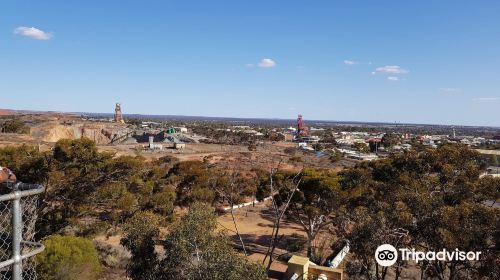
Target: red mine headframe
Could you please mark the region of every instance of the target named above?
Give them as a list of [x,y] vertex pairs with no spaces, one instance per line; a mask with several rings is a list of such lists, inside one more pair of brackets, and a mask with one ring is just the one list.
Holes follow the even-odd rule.
[[308,134],[308,129],[304,122],[301,114],[299,114],[297,120],[297,135],[300,136],[307,136]]

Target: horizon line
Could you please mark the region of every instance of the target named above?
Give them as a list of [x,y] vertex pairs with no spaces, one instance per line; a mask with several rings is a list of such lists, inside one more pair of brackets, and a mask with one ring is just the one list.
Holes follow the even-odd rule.
[[[500,129],[500,126],[482,125],[474,125],[452,124],[437,124],[425,123],[397,122],[375,121],[330,120],[305,119],[306,122],[322,122],[351,124],[376,124],[391,125],[406,126],[411,125],[434,126],[462,127],[483,128],[487,128]],[[122,116],[141,116],[146,117],[150,116],[167,117],[178,117],[201,118],[224,119],[247,120],[265,120],[288,121],[296,121],[296,119],[285,118],[253,117],[215,116],[191,115],[172,115],[154,114],[132,113],[123,113]],[[107,115],[114,115],[114,113],[94,112],[70,112],[66,111],[44,110],[36,110],[16,109],[0,108],[0,110],[4,110],[17,112],[46,113],[75,114],[84,115],[84,114]]]

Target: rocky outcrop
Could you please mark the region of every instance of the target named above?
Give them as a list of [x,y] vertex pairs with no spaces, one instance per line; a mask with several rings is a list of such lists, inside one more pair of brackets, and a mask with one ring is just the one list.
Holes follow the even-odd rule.
[[93,140],[98,144],[109,144],[113,138],[117,135],[123,134],[126,129],[123,125],[111,123],[99,123],[83,122],[68,124],[62,124],[59,122],[53,121],[51,122],[46,122],[35,126],[31,128],[30,133],[33,138],[45,142],[56,142],[61,139],[78,139],[84,137]]

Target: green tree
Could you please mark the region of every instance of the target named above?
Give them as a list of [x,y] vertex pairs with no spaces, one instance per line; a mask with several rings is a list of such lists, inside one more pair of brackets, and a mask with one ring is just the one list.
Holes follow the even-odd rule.
[[154,210],[164,215],[169,215],[173,214],[174,208],[174,204],[176,200],[176,195],[175,191],[176,190],[171,187],[166,187],[162,190],[152,195],[151,202]]
[[141,119],[131,118],[129,119],[125,119],[125,122],[128,124],[138,126],[142,124],[142,120]]
[[123,156],[116,157],[112,154],[99,152],[94,142],[86,138],[73,140],[62,140],[57,142],[53,150],[45,152],[40,152],[37,147],[25,145],[10,147],[0,148],[0,166],[7,166],[15,172],[19,180],[26,183],[40,183],[46,185],[46,191],[40,201],[40,208],[41,218],[37,220],[38,233],[39,237],[49,236],[63,231],[80,232],[87,232],[88,226],[83,220],[101,221],[116,226],[127,219],[136,211],[149,210],[166,215],[170,215],[177,201],[173,187],[163,187],[171,184],[167,181],[175,181],[175,177],[184,178],[175,174],[172,179],[166,175],[174,163],[163,161],[146,162],[143,157]]
[[[318,256],[314,250],[313,244],[319,232],[333,223],[333,219],[334,213],[338,208],[341,203],[342,198],[338,176],[334,173],[309,169],[305,169],[302,176],[300,185],[293,195],[290,205],[287,210],[287,213],[299,221],[307,235],[307,255],[313,262],[320,263],[322,262],[321,256]],[[280,193],[284,200],[288,195],[289,189],[283,188]]]
[[23,144],[23,145],[15,147],[6,147],[0,149],[0,165],[9,167],[16,175],[19,181],[33,183],[45,183],[48,178],[50,169],[50,154],[40,152],[37,148]]
[[89,172],[89,167],[94,166],[98,163],[105,159],[98,152],[95,142],[87,138],[83,138],[75,140],[65,139],[60,140],[55,144],[54,151],[54,159],[58,161],[59,163],[64,164],[66,168],[76,166],[83,167],[85,172]]
[[197,161],[186,161],[175,164],[169,173],[169,177],[176,186],[177,197],[180,204],[186,206],[196,201],[203,201],[211,204],[214,200],[215,196],[214,190],[211,188],[210,181],[212,174],[205,163]]
[[396,134],[392,133],[386,133],[382,138],[382,145],[383,143],[384,147],[389,148],[393,146],[398,144],[400,141],[400,136]]
[[342,158],[343,157],[341,152],[336,149],[333,150],[333,151],[329,153],[329,160],[333,163],[339,162]]
[[365,153],[369,152],[369,147],[366,143],[362,143],[356,142],[358,143],[354,143],[354,148],[360,152]]
[[158,206],[155,211],[168,211],[174,205],[168,205],[167,201],[160,198],[163,187],[167,182],[166,176],[169,169],[167,163],[147,162],[141,157],[124,156],[116,157],[112,154],[99,152],[94,142],[86,138],[73,140],[62,140],[56,143],[53,151],[39,152],[37,148],[25,145],[0,149],[0,164],[11,168],[20,180],[26,183],[43,183],[46,187],[46,192],[41,203],[42,218],[38,220],[39,232],[40,237],[53,234],[68,226],[79,231],[78,227],[86,227],[80,222],[83,218],[100,219],[117,223],[124,220],[135,211],[149,209]]
[[269,271],[274,260],[274,251],[281,241],[280,230],[284,219],[291,201],[301,182],[301,176],[302,171],[294,175],[293,173],[287,172],[279,172],[278,168],[272,168],[268,174],[264,172],[260,171],[257,173],[258,179],[258,189],[256,193],[257,199],[261,200],[268,196],[270,197],[269,210],[270,211],[273,224],[271,236],[267,248],[266,254],[262,262],[263,265],[267,262],[266,270]]
[[387,279],[388,270],[393,270],[398,279],[405,268],[405,263],[399,261],[399,265],[390,268],[377,266],[373,256],[376,246],[386,243],[401,247],[425,248],[424,251],[438,251],[444,249],[452,251],[456,248],[483,252],[484,262],[439,261],[421,264],[422,278],[460,279],[472,274],[488,278],[496,278],[499,272],[492,263],[499,258],[492,248],[496,248],[500,229],[499,221],[500,209],[488,206],[498,198],[500,185],[494,178],[479,178],[481,171],[481,158],[479,154],[465,146],[457,145],[444,145],[436,149],[431,149],[420,152],[413,151],[403,154],[393,155],[387,159],[360,164],[353,169],[341,173],[341,189],[347,193],[347,201],[339,210],[336,216],[336,235],[351,242],[351,257],[347,266],[347,272],[357,278],[374,279]]
[[221,205],[223,205],[227,202],[235,230],[237,236],[239,240],[246,257],[247,253],[243,239],[239,231],[236,219],[234,215],[234,206],[244,201],[245,197],[252,197],[256,195],[256,187],[253,181],[246,178],[243,173],[234,171],[231,173],[225,172],[218,170],[215,177],[210,180],[213,188],[216,192],[218,198]]
[[135,280],[153,280],[158,279],[159,267],[158,257],[155,251],[155,241],[158,237],[160,220],[158,216],[151,212],[137,212],[124,224],[123,229],[125,235],[121,242],[121,244],[131,251],[132,257],[127,267],[128,275]]
[[37,268],[38,276],[43,280],[71,280],[88,279],[90,280],[97,279],[101,271],[101,266],[98,259],[98,254],[91,241],[80,237],[55,235],[50,237],[43,242],[46,248],[41,254],[37,255]]
[[491,154],[490,163],[493,166],[500,166],[500,164],[498,160],[497,155],[493,154],[492,156]]
[[191,206],[187,215],[174,225],[164,241],[165,257],[161,262],[163,279],[191,279],[195,280],[200,279],[247,279],[251,275],[251,279],[268,279],[264,268],[257,264],[251,262],[235,253],[229,244],[227,239],[216,232],[216,216],[213,208],[204,203],[195,202]]
[[8,133],[29,133],[29,128],[25,126],[25,125],[22,121],[16,120],[8,120],[3,123],[2,124],[0,127],[1,132]]

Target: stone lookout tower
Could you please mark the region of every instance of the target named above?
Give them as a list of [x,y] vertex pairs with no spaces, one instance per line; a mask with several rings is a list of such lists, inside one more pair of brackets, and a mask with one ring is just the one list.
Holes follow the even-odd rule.
[[120,103],[116,103],[115,109],[115,113],[114,118],[115,122],[120,123],[124,123],[124,121],[122,115],[121,107]]

